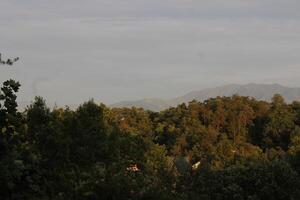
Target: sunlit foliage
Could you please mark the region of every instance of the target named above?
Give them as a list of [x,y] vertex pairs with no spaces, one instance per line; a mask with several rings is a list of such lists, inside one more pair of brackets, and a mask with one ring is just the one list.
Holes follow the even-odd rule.
[[137,108],[110,108],[91,100],[87,101],[74,110],[67,108],[49,108],[42,97],[36,97],[23,113],[19,113],[16,100],[20,84],[12,79],[3,83],[0,94],[0,199],[8,200],[29,199],[71,199],[79,200],[114,199],[235,199],[247,200],[272,199],[299,199],[300,174],[300,102],[287,104],[280,95],[275,95],[271,103],[240,96],[218,97],[201,102],[195,101],[159,112],[152,112]]

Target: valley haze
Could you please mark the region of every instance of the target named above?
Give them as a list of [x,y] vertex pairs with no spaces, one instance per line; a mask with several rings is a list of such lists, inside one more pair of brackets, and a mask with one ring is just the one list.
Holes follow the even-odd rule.
[[92,97],[98,101],[110,104],[123,100],[140,99],[147,97],[155,97],[170,99],[186,92],[225,85],[231,83],[246,84],[250,82],[267,84],[274,83],[296,87],[300,85],[300,48],[300,0],[294,0],[185,0],[90,0],[84,1],[78,0],[0,0],[1,53],[6,57],[20,57],[20,61],[13,68],[1,68],[0,79],[2,81],[12,78],[19,81],[22,85],[18,98],[21,102],[31,102],[35,96],[43,96],[49,104],[68,105],[77,105]]
[[182,103],[187,103],[193,100],[196,100],[201,102],[211,98],[236,95],[253,97],[258,100],[270,101],[274,94],[278,94],[282,95],[285,99],[287,103],[291,103],[293,101],[300,101],[300,88],[295,88],[283,86],[279,84],[257,84],[251,83],[243,85],[239,84],[231,84],[223,86],[195,91],[190,92],[183,96],[171,99],[167,99],[151,98],[143,99],[135,101],[124,101],[111,105],[113,107],[138,107],[143,108],[147,110],[157,111],[161,111],[170,107],[176,106]]

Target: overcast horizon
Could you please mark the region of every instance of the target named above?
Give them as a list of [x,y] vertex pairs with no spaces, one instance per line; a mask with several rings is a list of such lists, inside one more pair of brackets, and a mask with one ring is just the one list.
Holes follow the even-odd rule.
[[300,11],[300,0],[214,0],[208,1],[192,0],[87,0],[83,2],[79,0],[0,0],[0,51],[4,58],[20,56],[20,61],[13,66],[0,68],[0,82],[10,78],[18,80],[22,85],[18,99],[27,102],[32,101],[35,95],[44,96],[48,103],[67,104],[72,105],[81,103],[91,98],[109,104],[121,101],[148,98],[171,98],[180,96],[191,91],[220,86],[233,83],[237,84],[258,83],[271,84],[276,83],[292,87],[300,87]]

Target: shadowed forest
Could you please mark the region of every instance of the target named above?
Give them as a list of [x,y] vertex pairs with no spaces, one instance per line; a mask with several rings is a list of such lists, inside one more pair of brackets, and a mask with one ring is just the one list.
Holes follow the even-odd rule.
[[300,102],[286,103],[280,95],[274,95],[272,102],[258,101],[252,98],[239,96],[213,98],[202,102],[195,101],[159,112],[153,112],[137,108],[110,108],[102,104],[98,104],[91,100],[84,103],[73,111],[69,107],[49,109],[44,99],[37,96],[24,112],[18,111],[16,102],[20,84],[12,79],[2,83],[0,97],[0,199],[6,200],[41,200],[61,200],[70,199],[74,200],[121,199],[166,199],[251,200],[270,199],[279,200],[300,199]]

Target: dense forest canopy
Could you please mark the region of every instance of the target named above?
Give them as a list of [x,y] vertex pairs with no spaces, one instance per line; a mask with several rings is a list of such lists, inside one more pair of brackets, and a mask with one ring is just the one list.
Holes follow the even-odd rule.
[[275,95],[271,103],[255,100],[254,98],[238,96],[213,98],[202,102],[193,101],[157,113],[137,108],[110,108],[102,104],[96,104],[93,100],[83,103],[74,111],[67,107],[50,109],[43,98],[37,96],[24,112],[18,112],[16,100],[20,84],[12,79],[3,83],[0,94],[0,199],[59,199],[91,200],[96,199],[200,199],[223,200],[300,199],[300,102],[294,102],[288,105],[280,95]]

